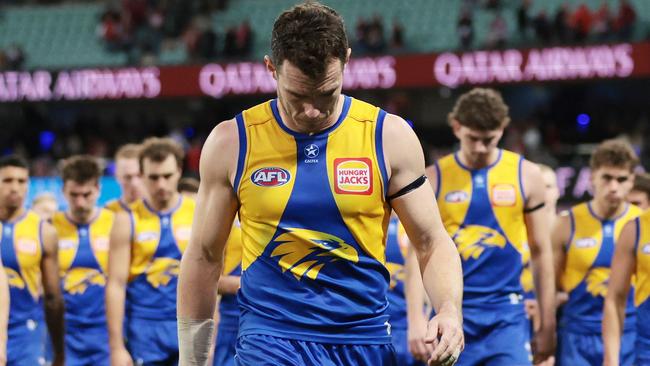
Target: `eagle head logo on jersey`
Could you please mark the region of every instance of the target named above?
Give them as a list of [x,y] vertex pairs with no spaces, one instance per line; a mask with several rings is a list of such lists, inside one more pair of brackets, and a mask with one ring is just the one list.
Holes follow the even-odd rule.
[[304,276],[315,280],[321,270],[326,264],[340,260],[345,260],[357,263],[359,259],[356,249],[339,238],[333,235],[321,232],[306,229],[294,228],[290,228],[288,231],[278,236],[273,242],[280,244],[271,252],[271,257],[277,257],[280,266],[283,272],[291,271],[295,278],[299,280]]
[[608,282],[610,275],[610,269],[603,267],[598,267],[589,271],[586,278],[587,290],[592,296],[596,297],[598,296],[605,297],[607,292],[607,288]]
[[391,290],[395,288],[400,281],[405,281],[406,273],[404,270],[404,266],[400,264],[387,262],[386,266],[390,274],[390,278],[389,289]]
[[158,258],[145,270],[147,282],[155,288],[159,288],[161,286],[167,286],[173,278],[178,277],[180,264],[179,260],[171,258]]
[[11,268],[7,267],[4,267],[8,280],[8,282],[9,286],[15,288],[20,289],[24,289],[25,287],[25,283],[20,274]]
[[63,282],[64,290],[69,293],[74,295],[77,294],[84,294],[89,286],[94,285],[105,287],[106,283],[106,278],[102,273],[95,269],[89,268],[72,268],[65,276]]
[[478,259],[486,248],[493,247],[504,248],[506,244],[506,238],[497,231],[488,227],[477,225],[469,225],[460,228],[453,237],[453,240],[456,244],[460,254],[464,260],[468,260],[469,258]]

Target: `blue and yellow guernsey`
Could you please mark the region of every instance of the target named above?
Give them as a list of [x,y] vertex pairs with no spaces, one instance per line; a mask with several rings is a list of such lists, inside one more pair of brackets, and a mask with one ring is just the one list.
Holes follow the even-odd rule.
[[405,260],[407,256],[408,248],[400,238],[405,234],[397,218],[391,218],[388,229],[388,236],[386,246],[386,265],[390,274],[389,290],[387,296],[389,304],[388,313],[390,317],[390,323],[393,329],[398,329],[407,330],[407,318],[405,294]]
[[449,234],[455,243],[461,257],[464,276],[464,307],[478,307],[519,302],[522,291],[521,280],[524,256],[527,249],[527,234],[524,217],[524,208],[526,199],[521,180],[523,156],[504,150],[499,150],[498,157],[494,163],[482,169],[471,169],[462,164],[457,153],[439,159],[435,166],[438,178],[436,194],[443,222]]
[[122,200],[118,198],[119,199],[114,199],[110,201],[105,204],[104,208],[114,213],[123,212],[130,212],[130,208],[128,204],[125,204]]
[[637,349],[641,349],[646,355],[650,350],[650,327],[647,325],[650,324],[650,212],[646,212],[637,218],[637,229],[635,251],[636,261],[635,276],[636,274],[635,293],[635,297],[634,302],[637,309],[637,336],[636,340],[637,344]]
[[[569,294],[569,300],[565,305],[560,325],[569,331],[592,334],[600,334],[602,325],[603,309],[612,260],[615,249],[615,243],[624,225],[629,221],[640,215],[641,211],[638,207],[630,205],[626,206],[624,213],[615,218],[609,219],[599,218],[594,212],[589,202],[574,206],[569,212],[571,225],[571,233],[566,249],[565,268],[561,278],[561,289]],[[626,311],[625,330],[633,330],[635,326],[633,291],[630,291]]]
[[[241,240],[241,230],[238,220],[232,228],[232,229],[226,244],[223,275],[240,276],[241,274],[242,247]],[[220,317],[219,324],[220,331],[228,331],[237,332],[239,325],[239,307],[236,293],[231,295],[222,295],[219,308]]]
[[111,211],[98,208],[95,216],[88,224],[79,224],[68,218],[64,212],[57,212],[53,217],[52,222],[57,232],[59,249],[58,253],[60,273],[62,281],[65,304],[66,326],[99,326],[106,327],[105,304],[105,292],[109,245],[109,238],[115,215]]
[[41,271],[41,263],[43,252],[43,247],[41,234],[43,222],[36,213],[29,211],[13,222],[2,222],[2,237],[1,244],[2,263],[7,274],[10,291],[9,327],[24,326],[37,326],[34,322],[43,319]]
[[130,270],[127,288],[127,302],[126,317],[154,320],[176,320],[176,295],[180,261],[183,252],[189,241],[195,205],[194,201],[179,195],[179,201],[172,210],[165,212],[154,211],[145,200],[136,201],[131,207],[131,214],[133,229]]
[[388,178],[383,156],[382,135],[385,112],[367,103],[345,96],[342,111],[337,121],[329,128],[316,134],[301,134],[288,129],[280,117],[277,100],[266,102],[245,111],[236,117],[239,132],[240,152],[234,186],[240,203],[239,216],[241,222],[243,251],[242,270],[242,284],[239,294],[241,313],[239,335],[264,334],[293,339],[340,344],[390,344],[387,292],[390,277],[385,262],[385,244],[391,208],[385,198]]

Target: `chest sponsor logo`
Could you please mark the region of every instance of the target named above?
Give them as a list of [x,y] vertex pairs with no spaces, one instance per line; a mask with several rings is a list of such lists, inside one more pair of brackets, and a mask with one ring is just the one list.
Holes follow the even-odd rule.
[[598,243],[596,239],[592,238],[580,238],[575,241],[575,247],[578,248],[582,249],[595,247]]
[[253,172],[251,176],[251,180],[255,185],[263,187],[273,187],[280,186],[284,185],[290,181],[291,176],[288,170],[282,168],[276,167],[266,167],[257,170]]
[[317,158],[319,154],[319,147],[314,144],[310,144],[304,148],[305,162],[309,164],[318,163],[319,160]]
[[187,226],[183,226],[175,228],[174,233],[175,238],[179,241],[187,241],[190,239],[191,233],[191,227]]
[[516,202],[516,191],[514,186],[510,184],[497,184],[492,187],[492,202],[494,206],[505,207],[514,206]]
[[650,243],[646,244],[642,247],[642,253],[646,255],[650,255]]
[[109,238],[104,236],[105,237],[96,237],[92,239],[92,244],[94,249],[98,251],[108,251],[109,247]]
[[139,242],[155,241],[159,239],[159,234],[156,232],[142,232],[137,235],[136,240]]
[[445,201],[449,203],[460,203],[464,202],[468,200],[469,196],[465,191],[450,191],[452,192],[448,192],[445,196]]
[[37,254],[38,250],[38,242],[34,240],[30,239],[19,239],[17,242],[17,249],[19,252],[32,255]]
[[373,193],[373,178],[372,165],[370,159],[366,158],[338,158],[334,160],[334,168],[335,190],[336,194],[346,194],[369,195]]

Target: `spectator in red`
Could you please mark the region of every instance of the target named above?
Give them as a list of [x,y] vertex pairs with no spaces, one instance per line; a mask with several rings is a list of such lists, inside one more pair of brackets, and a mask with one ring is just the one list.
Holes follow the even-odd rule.
[[594,14],[594,21],[593,28],[594,32],[600,40],[605,40],[609,36],[611,29],[612,16],[607,2],[603,0],[600,7]]
[[634,27],[636,22],[636,12],[628,0],[620,0],[619,12],[616,21],[616,27],[618,34],[621,39],[626,40],[630,38],[633,34]]
[[105,42],[109,51],[116,51],[121,50],[124,39],[124,31],[121,23],[119,13],[109,10],[102,15],[101,22],[98,26],[97,31],[98,36]]
[[584,41],[589,34],[591,30],[593,23],[593,16],[590,10],[587,5],[583,3],[577,8],[572,17],[571,23],[576,41]]

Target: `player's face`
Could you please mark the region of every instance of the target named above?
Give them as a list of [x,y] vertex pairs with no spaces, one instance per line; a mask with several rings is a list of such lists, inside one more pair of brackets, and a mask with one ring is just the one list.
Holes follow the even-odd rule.
[[544,182],[546,192],[546,204],[553,207],[556,203],[559,198],[559,190],[557,184],[557,178],[554,172],[549,170],[544,169],[542,172],[542,178]]
[[115,175],[117,180],[122,190],[123,197],[129,202],[131,202],[141,197],[144,190],[138,158],[122,158],[116,160]]
[[650,198],[645,192],[637,190],[631,190],[627,197],[627,202],[628,202],[637,206],[643,210],[647,210],[650,206]]
[[0,206],[10,210],[16,210],[22,206],[27,192],[29,177],[28,170],[20,167],[5,167],[0,170]]
[[593,188],[594,199],[607,206],[612,207],[616,207],[623,203],[633,186],[633,173],[627,168],[603,166],[592,172],[591,180]]
[[160,206],[164,206],[176,195],[178,182],[180,178],[181,173],[178,167],[174,156],[170,154],[164,161],[158,162],[145,158],[143,161],[143,172],[144,184],[149,197]]
[[58,205],[56,201],[47,199],[49,200],[43,200],[32,206],[32,210],[38,214],[42,219],[49,220],[51,219],[58,208]]
[[343,83],[343,66],[339,59],[333,58],[329,62],[323,77],[316,80],[310,78],[288,60],[283,61],[282,65],[274,74],[277,81],[278,99],[286,115],[297,125],[309,130],[317,129],[331,123],[337,111],[337,102],[340,96]]
[[460,149],[464,157],[472,166],[481,167],[489,164],[491,155],[497,147],[500,140],[504,132],[504,128],[488,131],[483,131],[469,128],[454,121],[453,126],[454,135],[460,140]]
[[64,184],[63,190],[64,196],[69,206],[69,210],[73,218],[80,221],[85,221],[90,218],[96,205],[99,194],[99,185],[97,181],[91,181],[80,183],[71,180],[67,180]]

